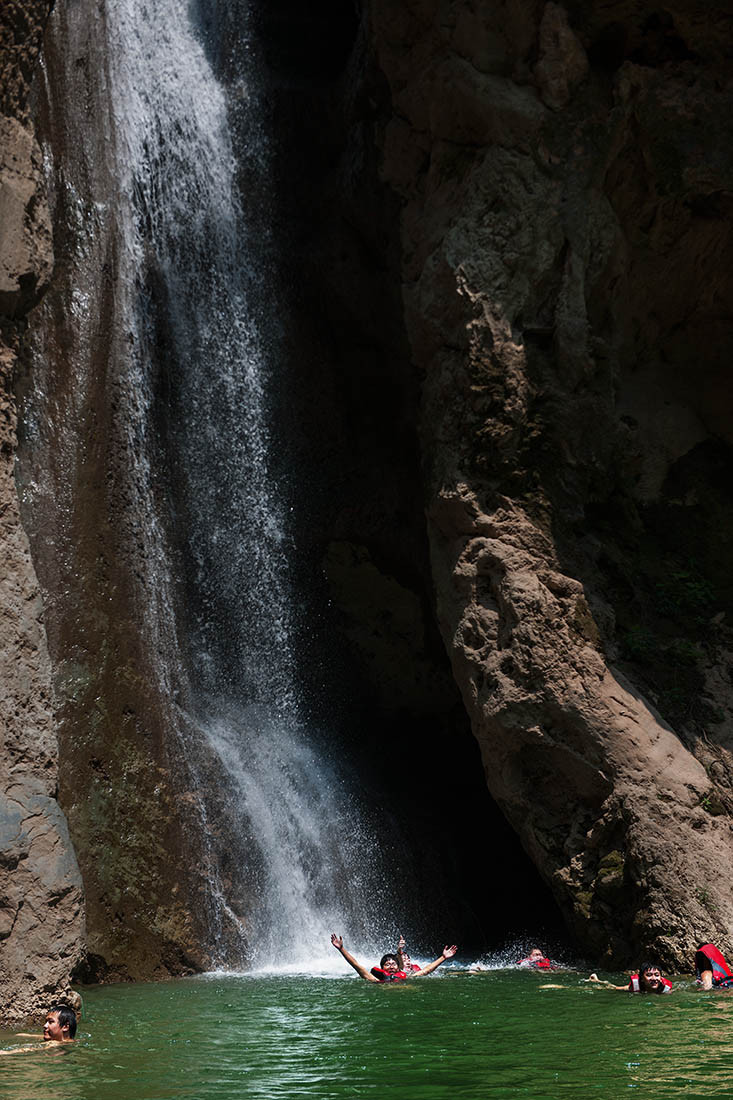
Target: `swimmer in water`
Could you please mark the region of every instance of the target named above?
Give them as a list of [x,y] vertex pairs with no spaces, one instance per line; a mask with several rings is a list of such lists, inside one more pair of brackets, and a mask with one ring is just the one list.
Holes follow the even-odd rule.
[[[75,989],[69,989],[67,993],[64,993],[63,999],[58,1001],[56,1007],[73,1009],[77,1024],[81,1018],[81,1014],[84,1010],[84,1003],[81,999],[81,994],[77,993]],[[17,1032],[18,1038],[36,1038],[37,1041],[42,1042],[44,1037],[43,1032]],[[76,1026],[74,1030],[76,1034]]]
[[379,967],[375,967],[370,971],[356,960],[344,947],[342,937],[332,934],[331,939],[332,944],[359,975],[362,979],[375,983],[403,981],[410,977],[424,976],[432,972],[446,960],[454,956],[457,950],[457,945],[446,946],[440,957],[427,965],[409,974],[400,969],[400,962],[397,955],[389,953],[382,957]]
[[[528,956],[517,961],[514,965],[526,968],[533,968],[545,970],[555,970],[556,968],[552,963],[549,958],[545,956],[541,949],[533,947]],[[489,968],[478,962],[463,973],[473,974],[473,973],[486,972]]]
[[615,990],[637,993],[665,994],[672,992],[672,983],[662,976],[660,969],[654,963],[644,962],[636,973],[631,973],[628,985],[618,985],[599,979],[596,973],[590,975],[587,981],[606,986]]
[[[76,1014],[72,1008],[65,1004],[57,1004],[48,1010],[43,1029],[43,1041],[50,1047],[55,1047],[61,1044],[75,1041],[77,1022]],[[0,1054],[5,1055],[38,1050],[38,1046],[26,1046],[0,1052]]]
[[517,961],[516,965],[526,967],[534,967],[540,969],[554,969],[549,959],[543,953],[541,949],[537,948],[533,948],[527,957]]
[[733,974],[723,955],[713,944],[707,943],[698,945],[695,956],[695,965],[697,985],[703,990],[732,988],[733,984]]
[[404,972],[409,976],[420,971],[420,965],[412,963],[410,955],[405,951],[406,943],[403,936],[400,934],[397,952],[397,960],[399,965],[399,969]]

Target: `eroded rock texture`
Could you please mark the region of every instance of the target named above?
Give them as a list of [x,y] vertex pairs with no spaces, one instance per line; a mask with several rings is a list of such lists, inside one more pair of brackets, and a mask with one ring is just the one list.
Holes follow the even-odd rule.
[[0,352],[0,554],[3,564],[0,588],[0,720],[3,729],[0,748],[0,920],[1,1018],[13,1021],[44,1012],[49,998],[64,991],[84,949],[84,917],[82,884],[64,816],[57,801],[58,753],[52,706],[52,684],[41,597],[20,515],[14,476],[17,413],[12,387],[20,323],[48,284],[53,264],[50,222],[40,164],[40,153],[27,118],[27,87],[39,50],[42,28],[51,5],[47,2],[17,4],[11,0],[0,11]]
[[106,87],[102,9],[90,13],[86,5],[58,5],[49,22],[44,42],[46,80],[37,97],[38,131],[53,169],[50,189],[57,268],[52,285],[29,325],[17,387],[24,414],[17,477],[23,493],[23,515],[40,581],[48,597],[46,624],[54,671],[55,707],[60,752],[59,791],[84,880],[87,922],[87,961],[82,976],[89,980],[159,978],[204,967],[212,938],[203,929],[201,834],[190,826],[197,795],[170,778],[180,746],[170,703],[174,684],[165,698],[157,670],[162,631],[175,647],[175,629],[156,620],[155,603],[164,600],[156,583],[149,530],[156,522],[144,510],[143,470],[148,468],[136,406],[145,399],[130,389],[123,372],[129,350],[128,333],[115,325],[120,303],[135,281],[121,258],[115,146],[104,131],[111,109]]
[[668,966],[687,966],[697,937],[731,945],[733,852],[731,787],[730,478],[731,413],[728,380],[732,338],[730,249],[732,164],[729,152],[733,96],[728,68],[733,39],[728,13],[680,0],[660,10],[649,4],[459,3],[419,0],[406,6],[374,0],[372,38],[390,89],[392,112],[383,133],[383,175],[402,197],[403,297],[412,352],[423,377],[421,429],[428,490],[429,530],[441,628],[482,752],[489,787],[552,888],[582,944],[617,961],[652,948]]

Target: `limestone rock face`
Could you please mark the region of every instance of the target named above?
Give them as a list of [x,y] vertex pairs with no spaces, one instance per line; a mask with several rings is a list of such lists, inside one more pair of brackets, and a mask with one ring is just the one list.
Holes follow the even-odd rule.
[[53,263],[50,218],[41,175],[41,157],[28,116],[28,92],[41,44],[42,33],[53,0],[6,0],[0,15],[0,314],[6,318],[27,313],[49,281]]
[[29,89],[35,75],[36,65],[41,48],[43,29],[55,0],[4,0],[0,20],[0,62],[2,77],[0,85],[0,114],[26,122],[29,118]]
[[30,131],[15,120],[0,117],[0,312],[9,318],[24,313],[36,302],[39,291],[49,282],[52,266],[51,228],[47,204],[39,193],[40,171],[40,152]]
[[13,387],[16,335],[8,318],[22,319],[48,284],[53,264],[50,223],[40,168],[40,154],[26,117],[27,88],[50,3],[17,3],[11,0],[0,11],[0,72],[2,88],[0,124],[0,373],[0,553],[4,565],[0,582],[0,786],[4,792],[0,808],[0,967],[2,971],[2,1019],[12,1022],[45,1012],[50,998],[64,992],[84,950],[84,912],[82,883],[64,815],[57,801],[58,753],[52,706],[52,676],[44,626],[42,600],[21,521],[14,472],[17,415]]
[[403,298],[413,357],[422,374],[421,434],[427,477],[429,531],[441,629],[483,756],[488,784],[588,950],[619,962],[651,949],[669,966],[689,966],[696,939],[709,937],[731,948],[733,856],[731,782],[730,587],[720,539],[729,545],[731,411],[727,378],[733,341],[730,267],[722,259],[731,237],[731,88],[723,59],[731,44],[725,18],[681,0],[659,12],[645,4],[584,5],[516,1],[492,6],[421,0],[407,7],[374,0],[372,42],[390,88],[393,114],[383,128],[383,176],[402,197]]
[[0,538],[4,568],[0,591],[0,663],[2,739],[0,750],[0,782],[4,791],[0,815],[0,942],[3,972],[3,1019],[16,1020],[46,1011],[48,998],[63,991],[82,956],[84,944],[84,916],[82,883],[64,816],[57,801],[58,755],[52,708],[51,670],[43,622],[41,597],[31,561],[27,537],[22,529],[14,480],[15,406],[8,393],[13,356],[6,348],[0,359],[1,412],[0,461],[0,504],[3,520]]
[[37,95],[37,131],[52,170],[49,175],[56,267],[53,282],[28,324],[16,386],[22,420],[16,475],[22,498],[21,512],[42,589],[48,594],[45,621],[55,687],[54,710],[59,746],[58,791],[84,881],[87,934],[85,980],[160,978],[205,967],[215,935],[206,926],[206,855],[197,810],[197,793],[180,749],[177,684],[160,671],[160,630],[175,649],[173,618],[160,627],[150,601],[166,602],[154,583],[157,547],[149,536],[155,522],[146,507],[148,488],[138,406],[146,397],[127,383],[128,331],[117,325],[118,304],[133,283],[119,240],[123,227],[118,207],[119,170],[114,143],[105,139],[104,120],[110,118],[102,10],[82,4],[57,6],[44,37],[45,80]]

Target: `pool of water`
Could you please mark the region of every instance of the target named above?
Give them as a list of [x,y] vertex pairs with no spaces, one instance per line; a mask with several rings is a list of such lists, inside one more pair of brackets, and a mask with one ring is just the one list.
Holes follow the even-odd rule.
[[[166,983],[107,986],[86,990],[79,1041],[71,1046],[0,1058],[0,1096],[20,1100],[229,1100],[239,1097],[385,1100],[610,1098],[631,1094],[639,1098],[730,1096],[733,1091],[733,996],[695,991],[691,981],[677,981],[670,997],[640,997],[587,985],[574,973],[541,974],[502,970],[472,975],[444,972],[401,986],[376,986],[352,976],[214,975]],[[0,1047],[7,1049],[22,1042],[8,1032],[0,1032]]]

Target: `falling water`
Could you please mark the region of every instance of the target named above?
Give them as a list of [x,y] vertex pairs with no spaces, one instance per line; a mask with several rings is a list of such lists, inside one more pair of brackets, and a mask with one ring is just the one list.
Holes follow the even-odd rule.
[[[114,329],[125,378],[119,408],[126,427],[131,491],[148,572],[140,580],[145,627],[161,691],[171,700],[171,728],[178,728],[189,777],[199,790],[199,817],[209,837],[211,929],[216,940],[225,924],[241,933],[236,947],[231,936],[209,946],[220,965],[276,962],[303,965],[328,953],[328,931],[340,929],[366,946],[388,930],[380,895],[379,857],[343,775],[326,759],[317,731],[308,728],[299,696],[294,592],[288,564],[292,547],[286,505],[272,473],[278,431],[271,421],[272,389],[278,386],[278,307],[270,271],[271,242],[268,229],[269,157],[255,49],[247,37],[247,9],[240,13],[246,66],[226,91],[214,74],[195,5],[187,0],[107,0],[88,16],[106,64],[96,95],[104,112],[95,135],[82,118],[76,125],[90,162],[101,155],[113,177],[119,249]],[[155,462],[166,468],[167,502],[162,511]],[[235,155],[230,126],[234,117],[247,147]],[[80,304],[78,325],[90,327],[90,309]],[[187,684],[174,704],[173,684]]]

